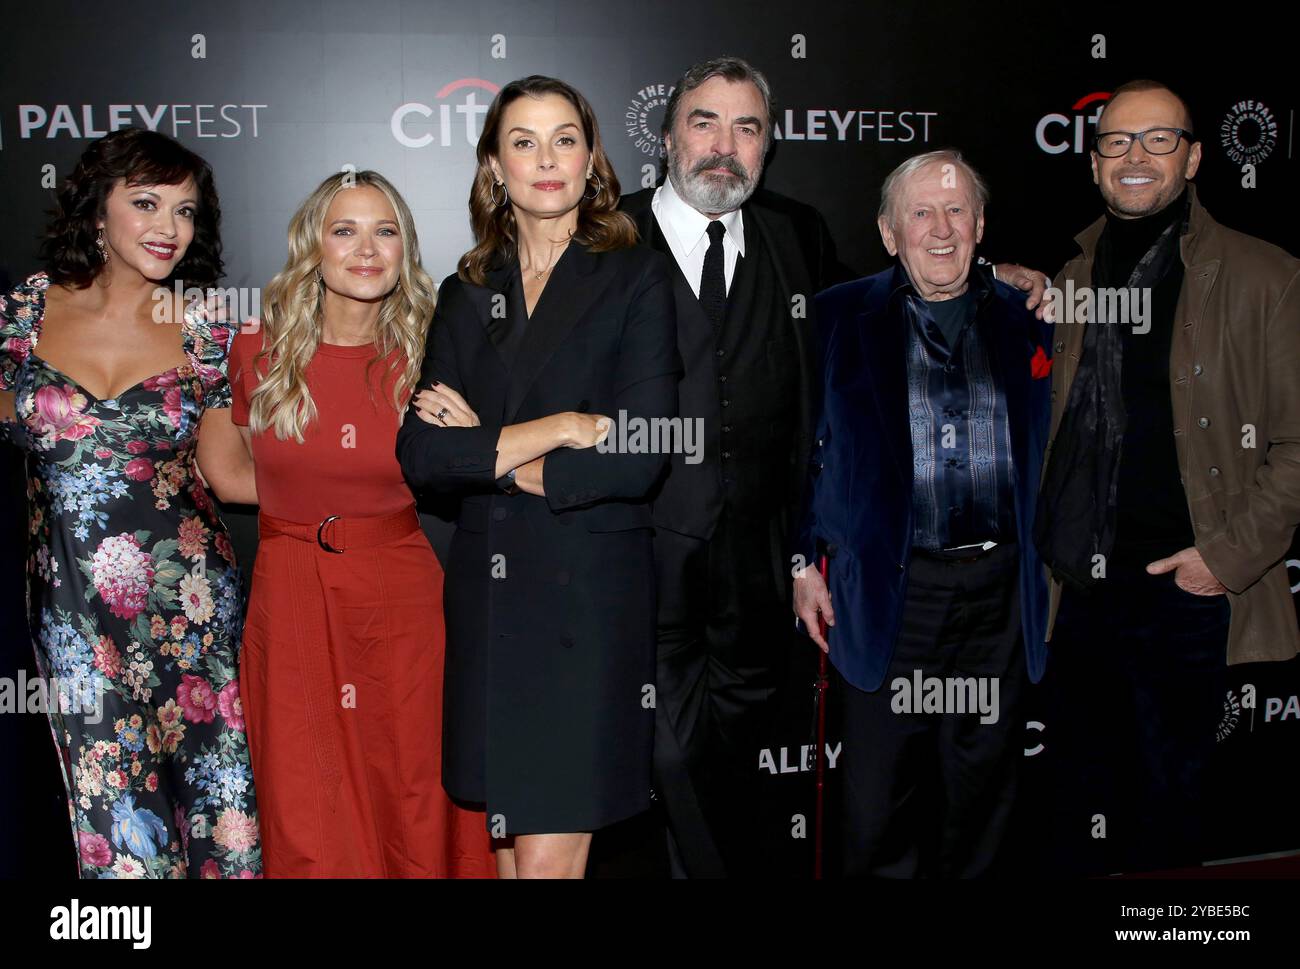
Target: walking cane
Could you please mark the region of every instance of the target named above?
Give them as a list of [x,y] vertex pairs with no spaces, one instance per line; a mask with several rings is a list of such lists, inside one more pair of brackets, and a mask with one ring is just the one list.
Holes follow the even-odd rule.
[[[818,676],[816,682],[816,768],[815,772],[816,784],[814,826],[814,880],[822,880],[825,761],[825,699],[828,686],[828,672],[827,653],[819,648]],[[828,556],[824,554],[819,559],[819,571],[828,590]],[[818,620],[821,637],[825,641],[828,628],[824,616],[819,613]]]

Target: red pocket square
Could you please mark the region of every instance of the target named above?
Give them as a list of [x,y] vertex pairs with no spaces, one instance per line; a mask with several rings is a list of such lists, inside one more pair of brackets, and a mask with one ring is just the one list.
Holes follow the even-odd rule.
[[1047,357],[1043,346],[1038,346],[1031,360],[1031,374],[1034,380],[1047,378],[1050,374],[1053,361]]

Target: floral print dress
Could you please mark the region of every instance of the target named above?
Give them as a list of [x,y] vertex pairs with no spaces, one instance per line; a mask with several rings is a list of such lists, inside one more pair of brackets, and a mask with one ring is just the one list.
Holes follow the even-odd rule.
[[29,512],[28,609],[52,732],[61,757],[81,875],[92,878],[258,877],[262,869],[253,781],[240,703],[238,665],[243,607],[240,579],[228,533],[196,473],[195,454],[200,420],[206,408],[230,406],[226,359],[232,333],[191,309],[181,327],[187,364],[142,381],[112,399],[98,399],[37,356],[49,277],[39,272],[0,301],[0,389],[15,393],[16,421],[0,421],[0,433],[26,452]]

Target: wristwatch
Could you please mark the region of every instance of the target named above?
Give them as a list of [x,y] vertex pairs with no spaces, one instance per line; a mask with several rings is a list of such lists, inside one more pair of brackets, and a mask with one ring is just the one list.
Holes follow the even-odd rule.
[[510,469],[506,474],[497,479],[497,485],[506,495],[515,495],[522,492],[516,482],[516,469]]

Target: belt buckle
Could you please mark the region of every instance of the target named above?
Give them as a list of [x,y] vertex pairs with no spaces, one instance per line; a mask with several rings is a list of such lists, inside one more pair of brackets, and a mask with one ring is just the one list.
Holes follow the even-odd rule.
[[943,553],[967,552],[962,555],[945,555],[950,561],[965,562],[976,560],[998,545],[995,541],[986,541],[981,543],[973,543],[966,545],[943,549]]
[[336,515],[331,515],[321,521],[318,527],[317,536],[318,545],[323,549],[328,552],[336,554],[342,554],[346,550],[333,547],[330,543],[324,540],[323,535],[324,529],[331,523],[339,519],[341,517]]

